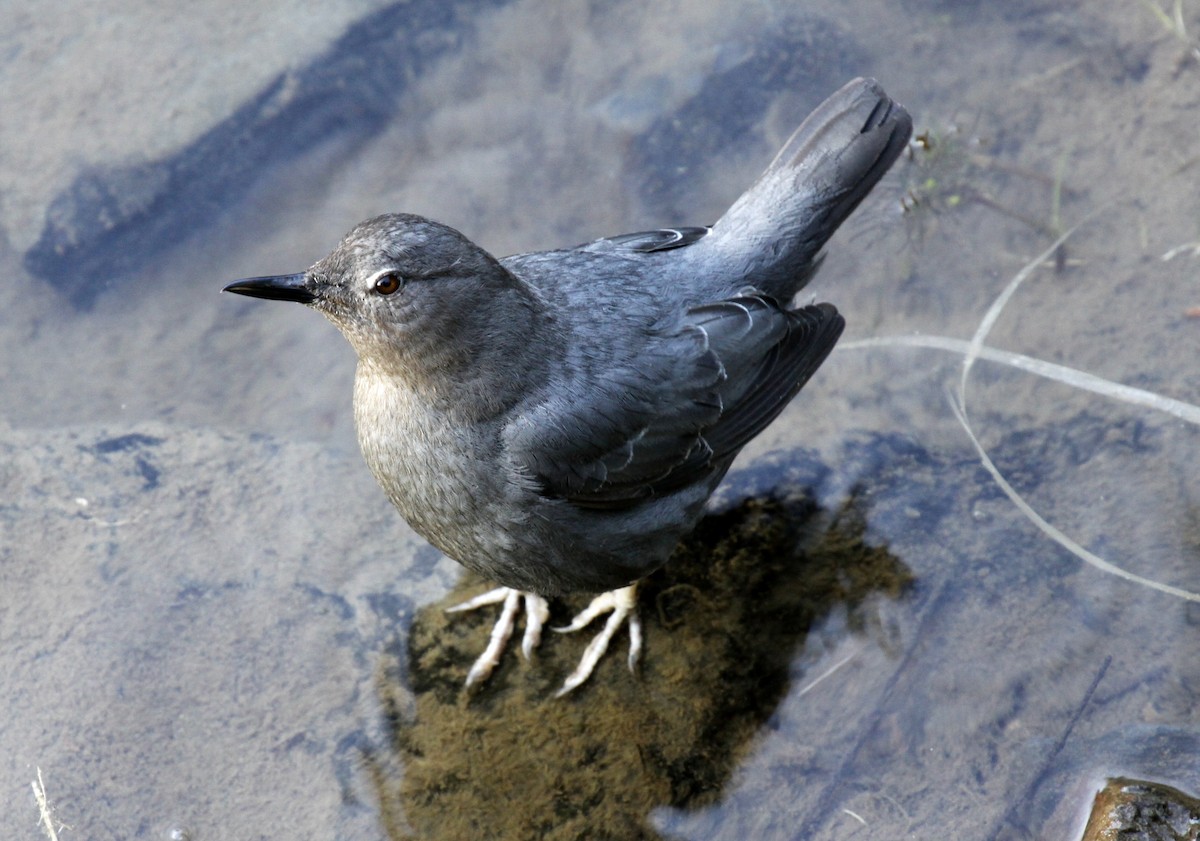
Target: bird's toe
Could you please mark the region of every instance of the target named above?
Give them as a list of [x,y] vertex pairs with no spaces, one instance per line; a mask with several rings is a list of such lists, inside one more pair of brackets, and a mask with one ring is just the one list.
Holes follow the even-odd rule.
[[561,689],[556,693],[556,697],[562,697],[582,685],[590,676],[606,651],[613,637],[623,624],[629,622],[630,644],[628,664],[631,671],[635,669],[642,650],[642,628],[636,605],[637,583],[626,587],[600,594],[565,627],[555,628],[557,632],[566,633],[579,631],[605,612],[609,615],[603,628],[591,641],[586,648],[577,667],[566,679]]

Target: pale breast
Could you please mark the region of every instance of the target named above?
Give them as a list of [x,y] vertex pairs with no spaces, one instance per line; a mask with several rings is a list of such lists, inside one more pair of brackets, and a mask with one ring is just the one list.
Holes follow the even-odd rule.
[[382,488],[411,527],[448,556],[483,574],[492,576],[514,549],[520,508],[502,504],[513,491],[496,471],[494,433],[484,428],[452,424],[448,417],[428,406],[405,387],[360,369],[355,381],[354,410],[359,443],[366,462]]

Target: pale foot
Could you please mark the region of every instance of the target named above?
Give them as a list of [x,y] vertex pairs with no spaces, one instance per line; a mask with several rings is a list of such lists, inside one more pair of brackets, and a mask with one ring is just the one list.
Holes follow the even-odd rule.
[[600,594],[565,627],[553,629],[562,633],[574,632],[582,629],[603,613],[611,613],[604,627],[587,646],[578,666],[572,674],[568,676],[556,697],[563,697],[586,681],[605,652],[612,638],[623,623],[627,620],[629,625],[630,643],[628,664],[631,671],[635,670],[642,648],[642,627],[636,608],[636,595],[637,583]]
[[488,645],[469,670],[465,684],[468,687],[487,679],[498,664],[514,629],[521,598],[525,599],[526,621],[522,644],[523,655],[528,660],[540,641],[542,630],[549,616],[548,602],[541,596],[505,587],[500,587],[447,609],[447,613],[470,611],[489,605],[503,602],[503,609],[491,633]]

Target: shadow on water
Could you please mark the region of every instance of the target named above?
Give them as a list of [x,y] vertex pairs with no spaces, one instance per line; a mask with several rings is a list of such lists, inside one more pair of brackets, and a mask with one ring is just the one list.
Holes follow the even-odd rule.
[[24,258],[25,269],[61,290],[77,307],[88,309],[101,291],[151,263],[184,236],[219,219],[269,168],[302,156],[336,136],[364,142],[384,129],[396,117],[409,82],[441,55],[459,49],[471,33],[459,7],[481,8],[501,5],[503,0],[451,3],[423,0],[395,3],[355,23],[329,49],[300,70],[281,73],[257,95],[183,149],[165,160],[87,171],[50,204],[43,233]]
[[[854,498],[836,512],[823,511],[806,492],[780,488],[775,496],[746,499],[726,512],[709,516],[677,550],[670,564],[645,581],[638,597],[647,633],[647,649],[637,679],[628,674],[622,654],[610,652],[588,684],[567,699],[554,699],[554,691],[581,655],[586,639],[550,635],[530,665],[510,651],[487,686],[468,697],[462,686],[466,667],[485,644],[491,621],[483,616],[447,619],[444,609],[480,587],[478,580],[464,580],[448,598],[417,613],[407,652],[393,650],[395,668],[379,672],[379,693],[394,725],[394,747],[406,768],[402,780],[377,775],[384,815],[403,814],[422,837],[576,838],[601,829],[613,838],[658,838],[646,819],[656,807],[694,808],[713,804],[793,683],[810,679],[792,665],[811,628],[841,610],[851,631],[887,637],[864,605],[877,594],[899,599],[913,580],[911,572],[884,548],[864,541],[865,520]],[[556,605],[552,623],[563,623],[586,599]],[[414,697],[396,688],[410,682]]]

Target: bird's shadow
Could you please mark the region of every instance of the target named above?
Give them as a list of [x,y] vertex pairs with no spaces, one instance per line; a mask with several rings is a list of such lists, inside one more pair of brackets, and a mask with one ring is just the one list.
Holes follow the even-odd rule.
[[[714,803],[756,735],[802,672],[793,662],[811,630],[834,610],[844,612],[850,632],[885,633],[872,619],[872,597],[900,598],[913,580],[910,570],[884,548],[864,541],[865,519],[854,494],[836,511],[822,510],[805,488],[777,486],[771,494],[751,497],[707,517],[677,549],[668,565],[644,581],[638,595],[647,643],[638,676],[629,674],[622,653],[608,653],[587,684],[565,699],[553,697],[564,676],[574,668],[590,635],[549,635],[531,663],[510,650],[483,690],[469,694],[461,687],[467,668],[486,643],[494,615],[445,616],[444,609],[487,586],[467,576],[443,602],[423,608],[413,622],[403,666],[378,669],[380,695],[390,720],[400,775],[375,774],[384,814],[397,815],[393,838],[415,829],[420,837],[579,838],[603,826],[607,838],[658,839],[646,818],[655,807],[698,808]],[[554,603],[551,624],[562,624],[588,601],[586,596]]]

